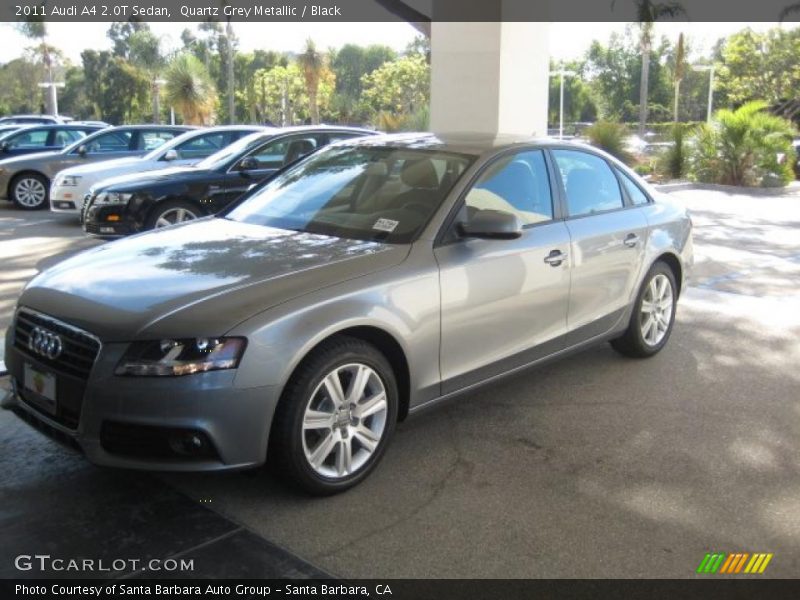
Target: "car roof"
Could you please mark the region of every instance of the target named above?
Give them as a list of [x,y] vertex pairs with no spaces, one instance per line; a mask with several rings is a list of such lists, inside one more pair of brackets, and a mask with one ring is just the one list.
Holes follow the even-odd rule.
[[78,129],[76,130],[94,129],[99,130],[107,128],[99,125],[85,125],[70,123],[55,123],[53,124],[40,124],[24,125],[20,127],[20,131],[51,130]]
[[477,156],[519,146],[539,146],[572,148],[586,150],[597,154],[606,155],[601,150],[588,144],[549,137],[541,137],[519,134],[464,132],[432,133],[425,132],[421,133],[408,133],[388,134],[345,141],[341,145],[359,145],[377,147],[434,150]]
[[108,126],[111,128],[117,130],[121,129],[144,130],[157,129],[169,131],[173,130],[182,132],[197,129],[195,126],[183,125],[170,125],[148,124],[135,124],[131,125]]

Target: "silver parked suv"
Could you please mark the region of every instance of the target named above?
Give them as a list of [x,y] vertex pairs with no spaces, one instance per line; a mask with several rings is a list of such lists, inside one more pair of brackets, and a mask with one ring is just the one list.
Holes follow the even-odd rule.
[[691,222],[686,212],[650,188],[624,165],[592,148],[554,141],[466,135],[411,134],[365,138],[333,145],[284,170],[217,215],[136,236],[83,252],[37,275],[24,290],[5,344],[14,392],[9,400],[19,413],[74,438],[91,461],[105,465],[145,469],[216,470],[257,466],[268,458],[305,489],[322,494],[344,490],[365,478],[382,457],[398,419],[522,368],[605,339],[626,356],[648,357],[663,349],[671,333],[677,301],[692,259]]

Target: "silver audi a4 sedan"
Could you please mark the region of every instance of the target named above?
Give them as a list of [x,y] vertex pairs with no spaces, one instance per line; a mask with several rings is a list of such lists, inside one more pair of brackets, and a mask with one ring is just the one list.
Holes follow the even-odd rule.
[[34,277],[22,293],[6,341],[6,359],[14,389],[4,402],[24,418],[75,439],[90,461],[109,466],[180,471],[238,469],[271,462],[304,489],[321,495],[341,491],[361,482],[382,458],[397,422],[420,410],[521,369],[604,340],[631,357],[652,357],[668,343],[677,303],[692,261],[691,221],[686,211],[647,185],[624,165],[595,149],[579,145],[506,136],[407,134],[360,139],[330,146],[274,175],[220,214],[107,244],[71,257]]

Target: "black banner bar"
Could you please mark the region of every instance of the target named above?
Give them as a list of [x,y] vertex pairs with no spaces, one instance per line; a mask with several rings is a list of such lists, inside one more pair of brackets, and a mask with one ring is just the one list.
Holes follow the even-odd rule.
[[100,580],[66,580],[62,581],[4,580],[0,584],[0,596],[4,599],[105,599],[154,597],[162,599],[213,598],[260,600],[277,598],[347,600],[382,599],[405,600],[495,600],[568,598],[572,600],[646,600],[673,599],[690,600],[695,598],[736,600],[761,599],[779,600],[800,597],[800,580],[770,580],[751,578],[725,579],[715,576],[701,579],[675,580],[416,580],[409,579],[331,580],[139,580],[135,579],[108,581]]
[[630,0],[274,0],[99,0],[4,0],[0,5],[0,21],[42,20],[52,22],[105,22],[135,20],[153,22],[200,22],[204,21],[263,22],[382,22],[390,21],[435,22],[521,21],[542,22],[619,22],[644,21],[745,22],[750,21],[771,22],[800,20],[800,2],[793,0],[678,0],[647,3]]

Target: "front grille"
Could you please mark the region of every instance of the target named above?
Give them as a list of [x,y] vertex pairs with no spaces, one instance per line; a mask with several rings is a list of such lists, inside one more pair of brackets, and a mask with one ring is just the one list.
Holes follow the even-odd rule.
[[93,197],[88,193],[84,195],[83,202],[80,214],[80,222],[84,224],[85,220],[86,214],[90,205],[91,198]]
[[[100,341],[91,334],[51,317],[21,307],[16,314],[14,328],[14,346],[21,354],[50,369],[56,376],[56,406],[55,414],[43,409],[44,400],[31,390],[25,389],[24,381],[16,380],[17,392],[25,404],[45,416],[72,430],[78,429],[87,380],[101,347]],[[28,345],[32,332],[37,326],[60,337],[62,344],[61,354],[52,360],[30,349]]]
[[[14,334],[14,344],[17,349],[57,371],[82,380],[88,379],[89,374],[100,350],[100,343],[97,338],[88,333],[49,317],[23,309],[17,311]],[[51,359],[33,352],[29,347],[31,333],[36,326],[58,335],[62,341],[62,352],[58,357]]]

